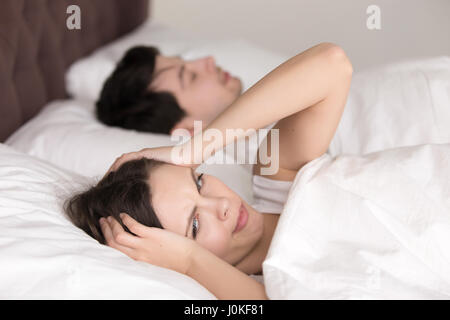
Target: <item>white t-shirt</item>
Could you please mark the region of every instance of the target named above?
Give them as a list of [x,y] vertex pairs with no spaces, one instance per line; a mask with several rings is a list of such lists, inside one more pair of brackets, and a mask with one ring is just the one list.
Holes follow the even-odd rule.
[[294,181],[285,181],[275,180],[263,177],[264,176],[254,175],[253,178],[253,190],[254,202],[252,206],[253,208],[262,213],[275,213],[280,214],[283,209],[288,197],[289,191],[293,182]]

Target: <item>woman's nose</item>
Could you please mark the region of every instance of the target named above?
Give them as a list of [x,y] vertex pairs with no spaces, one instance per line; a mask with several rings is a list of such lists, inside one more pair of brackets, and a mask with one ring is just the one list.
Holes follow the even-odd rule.
[[230,212],[229,213],[230,207],[230,200],[224,197],[219,197],[221,198],[211,198],[205,199],[207,203],[204,204],[209,208],[209,212],[214,212],[218,219],[223,220],[224,220],[228,219]]
[[217,211],[218,217],[219,219],[224,220],[228,219],[229,216],[230,202],[227,198],[219,198],[218,201]]

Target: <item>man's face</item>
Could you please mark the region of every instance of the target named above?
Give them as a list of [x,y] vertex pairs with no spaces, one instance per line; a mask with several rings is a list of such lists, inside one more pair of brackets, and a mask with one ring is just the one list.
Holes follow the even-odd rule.
[[186,112],[186,117],[177,124],[174,129],[181,128],[192,130],[194,120],[201,120],[203,127],[207,125],[232,103],[240,95],[242,88],[241,81],[216,65],[213,57],[206,57],[194,60],[186,61],[178,57],[170,57],[158,55],[156,59],[156,64],[154,78],[149,87],[155,91],[167,91],[172,93],[176,98],[180,106]]

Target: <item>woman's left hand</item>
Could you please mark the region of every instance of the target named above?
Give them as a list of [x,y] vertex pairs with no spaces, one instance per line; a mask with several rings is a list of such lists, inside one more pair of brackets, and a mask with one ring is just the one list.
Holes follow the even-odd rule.
[[138,236],[135,236],[125,231],[119,222],[112,217],[105,218],[100,219],[101,228],[106,241],[107,245],[116,249],[124,253],[133,259],[166,268],[185,274],[188,272],[195,249],[197,245],[195,241],[172,232],[162,229],[154,227],[148,227],[138,222],[123,212],[120,216],[124,225],[132,232]]

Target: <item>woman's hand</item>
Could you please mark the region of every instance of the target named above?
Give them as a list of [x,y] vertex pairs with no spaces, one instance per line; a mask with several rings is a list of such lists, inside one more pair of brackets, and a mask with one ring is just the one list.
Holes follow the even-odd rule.
[[111,171],[115,171],[124,163],[132,160],[136,160],[144,158],[153,159],[164,162],[182,166],[194,167],[198,166],[192,161],[190,157],[183,157],[184,150],[182,145],[177,145],[175,146],[168,146],[152,148],[145,148],[139,151],[127,153],[123,155],[116,159],[105,175],[108,175]]
[[100,219],[101,228],[108,245],[126,254],[135,260],[142,261],[182,273],[194,279],[212,293],[219,299],[267,299],[264,286],[260,283],[227,262],[218,257],[208,250],[201,247],[193,240],[163,229],[147,227],[139,223],[126,214],[121,214],[121,219],[125,226],[137,236],[127,233],[115,218]]
[[195,241],[169,231],[163,229],[144,226],[126,214],[122,213],[120,216],[124,225],[132,232],[138,236],[135,236],[125,231],[119,222],[112,217],[108,217],[108,219],[102,218],[100,220],[101,229],[106,240],[106,244],[124,253],[135,260],[145,262],[182,273],[187,274],[191,263],[194,250],[197,245]]

